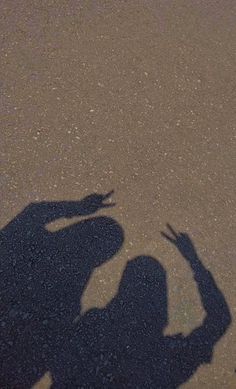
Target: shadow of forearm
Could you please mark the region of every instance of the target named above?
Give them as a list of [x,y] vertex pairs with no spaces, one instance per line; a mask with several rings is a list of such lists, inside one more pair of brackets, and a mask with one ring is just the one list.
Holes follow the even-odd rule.
[[[218,287],[212,275],[203,265],[199,257],[195,257],[193,261],[190,261],[191,266],[194,274],[195,281],[196,281],[202,304],[206,313],[206,316],[203,323],[201,327],[197,329],[198,335],[205,339],[210,343],[214,344],[222,337],[231,323],[231,316],[229,308],[227,303],[223,294]],[[196,329],[193,333],[196,333]]]

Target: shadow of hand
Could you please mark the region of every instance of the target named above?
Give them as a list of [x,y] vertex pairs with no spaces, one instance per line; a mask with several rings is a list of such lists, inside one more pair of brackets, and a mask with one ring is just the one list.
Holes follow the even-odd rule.
[[182,256],[190,262],[195,262],[198,258],[198,256],[195,248],[188,234],[184,233],[179,233],[175,232],[173,228],[168,224],[167,223],[168,234],[164,232],[161,232],[162,236],[173,244],[174,244],[177,249],[178,249]]
[[109,199],[114,192],[115,191],[110,191],[110,192],[104,195],[100,194],[92,194],[88,196],[81,200],[80,205],[80,215],[90,215],[98,211],[99,209],[112,207],[115,206],[115,203],[103,203],[103,201]]

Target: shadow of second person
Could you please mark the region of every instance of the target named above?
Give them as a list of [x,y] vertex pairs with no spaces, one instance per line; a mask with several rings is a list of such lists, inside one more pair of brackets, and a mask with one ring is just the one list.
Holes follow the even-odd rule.
[[173,243],[191,267],[206,315],[201,325],[195,329],[187,336],[180,334],[169,336],[164,336],[164,329],[168,323],[168,309],[166,275],[165,271],[158,261],[151,257],[139,256],[128,263],[123,275],[117,295],[105,309],[93,309],[80,318],[77,330],[61,351],[61,355],[54,368],[53,375],[55,388],[138,388],[142,389],[171,388],[176,388],[188,380],[196,371],[200,365],[211,362],[215,345],[229,327],[231,320],[229,309],[223,295],[217,286],[211,274],[203,265],[191,240],[187,234],[178,234],[169,226],[170,235],[163,233],[164,238]]

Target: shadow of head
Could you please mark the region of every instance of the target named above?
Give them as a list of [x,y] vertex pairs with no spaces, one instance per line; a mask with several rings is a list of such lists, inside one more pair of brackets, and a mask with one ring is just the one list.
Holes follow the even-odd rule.
[[119,251],[123,244],[124,240],[124,233],[122,228],[113,218],[102,216],[100,217],[91,218],[65,228],[55,233],[53,233],[54,237],[66,253],[67,258],[80,261],[81,266],[84,264],[89,267],[96,267],[101,265],[113,257]]
[[156,330],[162,331],[167,324],[168,317],[167,314],[167,291],[166,272],[160,263],[154,258],[147,256],[139,256],[130,261],[127,265],[120,284],[118,296],[126,313],[126,317],[129,317],[131,321],[136,317],[136,323],[140,323],[142,327],[145,323],[154,326]]

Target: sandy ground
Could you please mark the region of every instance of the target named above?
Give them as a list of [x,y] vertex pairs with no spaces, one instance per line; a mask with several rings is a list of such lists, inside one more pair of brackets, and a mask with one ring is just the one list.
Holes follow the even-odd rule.
[[[190,268],[173,247],[159,234],[169,222],[176,230],[189,233],[206,268],[212,273],[228,304],[233,319],[230,327],[214,348],[214,356],[210,364],[202,365],[182,387],[189,388],[236,388],[236,330],[235,326],[236,302],[235,186],[236,146],[236,1],[151,1],[97,1],[14,1],[2,0],[0,7],[1,69],[0,92],[1,134],[1,228],[5,226],[30,203],[41,201],[79,200],[92,193],[105,193],[114,189],[115,207],[101,210],[98,214],[113,217],[125,231],[125,241],[119,253],[108,262],[94,271],[82,298],[83,313],[94,307],[104,307],[117,292],[121,276],[127,262],[136,256],[144,254],[157,258],[166,269],[168,280],[168,304],[169,324],[164,333],[171,335],[177,333],[188,334],[203,321],[204,313]],[[53,231],[60,229],[72,220],[61,219],[47,227]],[[45,387],[49,387],[50,379],[45,375]]]

